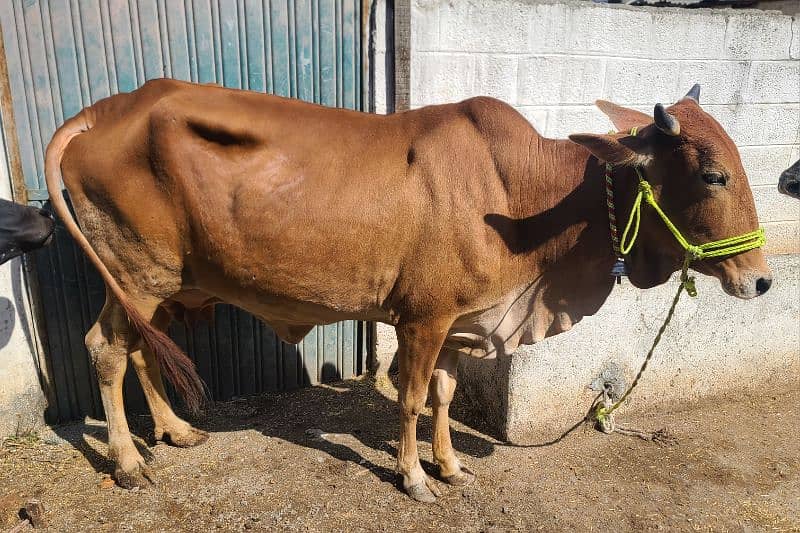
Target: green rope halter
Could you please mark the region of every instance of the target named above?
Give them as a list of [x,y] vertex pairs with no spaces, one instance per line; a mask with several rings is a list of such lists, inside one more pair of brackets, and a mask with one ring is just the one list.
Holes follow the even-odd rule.
[[637,240],[641,217],[641,207],[643,201],[654,209],[677,241],[686,252],[681,275],[681,280],[689,295],[696,296],[696,291],[693,277],[688,276],[688,267],[692,261],[737,254],[763,246],[766,240],[763,228],[740,235],[698,245],[691,244],[681,233],[657,203],[652,193],[652,187],[643,177],[640,168],[636,167],[636,172],[639,179],[638,190],[628,221],[624,229],[620,245],[620,250],[623,255],[628,255]]
[[[694,277],[688,275],[689,264],[695,260],[733,255],[763,246],[766,240],[763,228],[740,235],[698,245],[693,245],[685,238],[660,207],[653,196],[651,185],[645,180],[639,167],[635,167],[639,179],[638,192],[619,245],[619,251],[624,257],[630,252],[637,240],[641,217],[641,207],[643,201],[654,209],[672,234],[685,251],[685,255],[680,278],[681,284],[678,288],[663,324],[660,328],[644,361],[632,384],[618,401],[609,406],[605,405],[597,405],[592,414],[602,430],[608,433],[613,432],[614,426],[611,414],[626,400],[638,383],[653,356],[654,352],[674,314],[680,297],[684,290],[692,297],[697,295]],[[610,216],[612,237],[615,249],[617,248],[615,218]],[[614,208],[612,191],[608,198],[610,215]],[[610,190],[610,175],[611,169],[607,168],[607,186]],[[635,127],[630,134],[636,136]]]

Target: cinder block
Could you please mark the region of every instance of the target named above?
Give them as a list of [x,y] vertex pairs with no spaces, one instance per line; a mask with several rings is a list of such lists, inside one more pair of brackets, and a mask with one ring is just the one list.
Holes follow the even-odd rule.
[[692,61],[690,62],[681,62],[679,66],[679,79],[678,90],[673,101],[682,98],[695,83],[701,83],[701,104],[733,104],[742,102],[746,91],[749,63],[744,61]]
[[423,0],[416,0],[411,3],[411,47],[412,51],[434,51],[439,49],[439,3],[435,1]]
[[530,14],[528,22],[528,34],[529,40],[528,50],[533,53],[544,53],[561,54],[566,53],[566,41],[568,36],[571,11],[567,4],[557,3],[538,3]]
[[561,107],[549,109],[548,112],[546,128],[544,135],[551,138],[566,138],[569,134],[576,133],[605,133],[611,129],[612,125],[604,115],[594,106],[577,106],[575,107]]
[[800,15],[796,15],[793,19],[792,24],[792,39],[790,47],[790,57],[794,59],[800,59]]
[[475,58],[475,75],[472,81],[471,95],[482,95],[495,97],[511,104],[515,103],[517,99],[517,61],[516,57],[485,55],[481,54]]
[[738,146],[786,144],[796,144],[800,135],[800,104],[744,104],[735,106],[729,105],[714,105],[704,106],[704,109],[717,119]]
[[714,58],[726,58],[725,42],[726,20],[723,12],[706,10],[700,11],[679,10],[658,10],[652,12],[652,26],[651,57],[691,59]]
[[[796,254],[800,253],[800,222],[794,221],[771,223],[763,225],[767,241],[764,247],[764,252],[769,255],[788,254]],[[776,276],[775,283],[783,283],[786,281]]]
[[377,377],[386,376],[388,373],[398,348],[397,338],[393,326],[381,323],[376,323],[376,334],[375,358],[371,370]]
[[544,135],[547,130],[547,122],[548,110],[544,108],[530,107],[517,107],[516,109],[527,119],[540,134]]
[[757,103],[783,103],[800,102],[800,61],[794,60],[784,61],[755,61],[751,63],[750,73],[745,97],[745,101]]
[[774,11],[769,12],[754,10],[735,12],[729,16],[725,46],[729,58],[755,60],[762,59],[788,59],[792,36],[791,29],[792,21],[790,17]]
[[521,53],[528,49],[528,16],[535,11],[533,5],[517,1],[502,0],[480,3],[460,0],[456,2],[441,2],[439,11],[440,29],[440,48],[445,51],[491,52]]
[[411,61],[411,77],[410,84],[411,100],[413,104],[424,105],[444,103],[462,100],[472,95],[472,86],[475,70],[475,56],[466,54],[448,54],[427,52],[412,54]]
[[800,203],[795,199],[780,193],[775,185],[761,185],[751,187],[759,219],[762,223],[773,222],[795,222],[800,221]]
[[589,104],[601,97],[606,60],[602,58],[558,56],[547,56],[545,57],[530,57],[520,60],[518,72],[518,103],[522,105]]
[[[653,105],[658,102],[668,103],[672,101],[675,95],[679,94],[678,82],[682,65],[675,61],[656,61],[636,59],[609,59],[607,63],[603,98],[622,105],[633,104],[646,104]],[[686,92],[689,87],[684,88],[681,84],[681,89]]]
[[776,187],[780,174],[797,159],[798,146],[744,146],[739,149],[741,160],[751,186],[762,185]]
[[650,53],[651,18],[649,11],[638,8],[634,9],[622,6],[611,6],[607,4],[576,3],[570,5],[570,15],[565,40],[566,47],[570,52],[584,54],[597,54],[628,57],[649,57]]
[[516,100],[516,58],[507,56],[495,56],[480,54],[465,54],[431,53],[416,53],[412,56],[411,81],[411,98],[413,103],[423,105],[458,101],[473,96],[485,95],[494,97],[512,103]]

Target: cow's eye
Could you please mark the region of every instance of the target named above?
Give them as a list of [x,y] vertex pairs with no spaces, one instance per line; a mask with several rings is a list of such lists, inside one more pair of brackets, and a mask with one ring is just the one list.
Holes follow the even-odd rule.
[[727,184],[727,179],[725,175],[721,173],[717,172],[707,172],[702,175],[703,180],[710,185],[716,185],[723,186]]

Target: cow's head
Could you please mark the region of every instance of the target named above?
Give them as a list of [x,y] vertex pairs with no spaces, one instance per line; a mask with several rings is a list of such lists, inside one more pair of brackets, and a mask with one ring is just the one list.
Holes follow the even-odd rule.
[[0,199],[0,264],[22,254],[39,248],[49,243],[54,229],[54,221],[51,215],[43,210],[18,204],[4,199]]
[[778,187],[780,192],[800,200],[800,159],[791,166],[780,175]]
[[[686,97],[667,109],[657,103],[652,116],[599,100],[598,106],[611,120],[619,131],[626,132],[637,126],[638,134],[572,135],[570,139],[588,148],[598,159],[623,167],[639,166],[646,180],[652,185],[654,197],[667,215],[690,243],[697,245],[751,232],[758,228],[758,220],[751,191],[736,146],[716,120],[700,108],[699,101],[699,86],[695,85]],[[655,212],[648,206],[644,206],[638,240],[629,257],[631,282],[640,287],[650,287],[664,282],[681,267],[685,252]],[[759,248],[730,256],[696,261],[691,265],[694,270],[718,278],[726,292],[740,298],[751,298],[766,292],[771,284],[771,273]],[[615,183],[618,192],[617,209],[620,225],[624,227],[637,185],[635,173],[617,171],[616,175],[626,175]]]

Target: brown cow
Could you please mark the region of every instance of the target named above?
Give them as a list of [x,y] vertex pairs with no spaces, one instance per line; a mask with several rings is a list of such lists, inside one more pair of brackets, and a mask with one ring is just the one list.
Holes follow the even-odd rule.
[[[397,468],[409,496],[431,502],[439,491],[419,465],[416,436],[417,419],[430,392],[433,408],[433,454],[443,481],[460,486],[475,479],[455,455],[450,442],[448,408],[455,388],[458,353],[489,357],[563,331],[598,309],[613,288],[609,271],[615,259],[610,243],[601,160],[614,163],[619,219],[627,216],[637,188],[634,165],[641,166],[666,212],[692,242],[701,243],[756,230],[758,223],[752,197],[736,147],[717,122],[689,96],[667,110],[657,105],[657,118],[602,102],[601,107],[621,131],[639,125],[639,135],[573,135],[571,141],[545,139],[512,107],[488,97],[385,116],[329,108],[269,95],[158,79],[133,92],[103,99],[66,122],[55,134],[46,154],[46,178],[55,209],[108,285],[106,305],[85,340],[97,371],[109,432],[109,455],[116,463],[115,479],[124,487],[141,486],[150,475],[129,434],[123,406],[122,381],[128,357],[133,361],[154,418],[156,435],[182,447],[198,444],[208,436],[174,415],[164,392],[159,364],[193,405],[200,399],[201,385],[190,361],[163,333],[172,312],[229,302],[257,315],[287,341],[298,342],[313,326],[351,318],[394,324],[399,342],[399,396],[401,423]],[[651,210],[643,211],[639,242],[629,257],[631,282],[642,289],[662,284],[680,267],[684,253]],[[748,299],[767,290],[772,276],[759,249],[731,257],[697,262],[694,269],[718,278],[729,294]],[[61,173],[84,233],[70,216],[59,192]]]

